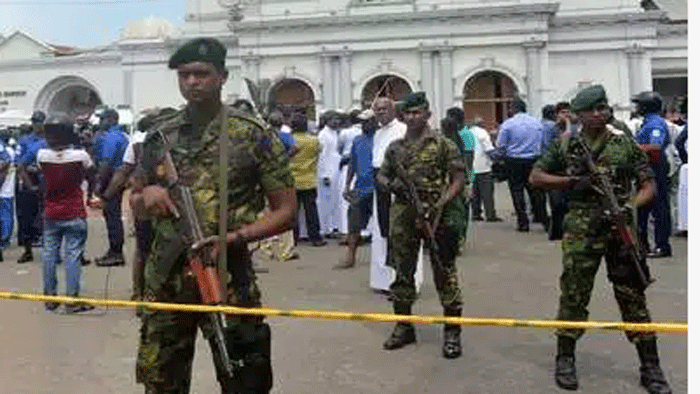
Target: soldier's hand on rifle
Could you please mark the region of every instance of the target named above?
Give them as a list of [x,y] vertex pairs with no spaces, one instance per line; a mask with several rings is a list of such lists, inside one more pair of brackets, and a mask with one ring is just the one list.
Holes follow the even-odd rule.
[[581,191],[594,188],[593,187],[592,179],[588,176],[569,176],[569,182],[570,188],[577,191]]
[[[217,261],[219,253],[219,236],[217,235],[207,237],[196,243],[192,245],[192,249],[195,251],[209,250],[211,260]],[[246,241],[239,231],[228,232],[226,237],[226,241],[229,246],[244,246],[246,243]]]
[[180,217],[175,204],[166,189],[160,186],[153,185],[151,186],[145,187],[141,193],[141,198],[144,210],[150,217],[163,217],[174,216],[178,219]]

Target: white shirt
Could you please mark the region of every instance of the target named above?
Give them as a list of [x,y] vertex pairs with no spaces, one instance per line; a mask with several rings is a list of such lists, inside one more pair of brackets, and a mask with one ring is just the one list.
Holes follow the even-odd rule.
[[374,134],[373,141],[372,164],[374,168],[380,168],[384,160],[386,150],[390,143],[394,141],[405,137],[407,127],[404,123],[395,118],[392,121],[380,127]]
[[135,165],[136,163],[136,159],[135,155],[134,144],[140,143],[144,143],[147,133],[145,132],[138,131],[133,134],[129,141],[129,144],[124,154],[123,158],[123,162],[128,164]]
[[361,124],[354,124],[348,128],[341,130],[339,137],[338,144],[338,149],[343,159],[350,157],[352,148],[352,144],[355,138],[361,134],[362,134]]
[[486,173],[491,171],[491,165],[492,163],[490,157],[485,153],[494,149],[490,136],[487,130],[477,126],[473,126],[471,130],[476,140],[474,152],[473,169],[476,174]]
[[13,198],[15,195],[16,166],[15,164],[16,152],[12,147],[8,146],[4,146],[0,145],[7,152],[10,157],[10,166],[4,181],[0,189],[0,198]]
[[338,141],[339,137],[338,133],[327,126],[320,131],[318,138],[321,146],[321,151],[319,157],[318,168],[317,170],[319,179],[328,178],[332,179],[338,174],[341,157],[338,148]]

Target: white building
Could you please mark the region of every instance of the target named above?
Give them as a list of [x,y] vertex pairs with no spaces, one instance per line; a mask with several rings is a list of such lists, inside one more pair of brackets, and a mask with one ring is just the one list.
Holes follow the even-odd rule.
[[687,94],[687,3],[683,0],[642,0],[601,0],[253,0],[243,1],[244,6],[234,6],[234,0],[186,0],[185,26],[178,30],[166,21],[154,18],[137,21],[124,28],[120,39],[104,47],[79,50],[52,46],[19,32],[0,40],[0,110],[20,110],[29,113],[34,109],[75,114],[84,112],[100,103],[108,105],[129,105],[136,111],[155,106],[178,106],[182,104],[175,73],[167,69],[167,59],[178,45],[195,36],[207,35],[219,37],[229,48],[227,63],[232,76],[224,91],[229,100],[239,96],[247,85],[260,105],[288,104],[306,106],[313,115],[320,109],[358,107],[371,102],[378,90],[398,98],[410,90],[426,90],[435,113],[442,115],[448,107],[463,103],[468,115],[482,115],[492,128],[507,115],[507,104],[516,93],[527,100],[531,112],[538,113],[543,104],[570,99],[583,86],[600,82],[606,87],[611,103],[622,112],[628,111],[632,94],[654,88],[667,98]]

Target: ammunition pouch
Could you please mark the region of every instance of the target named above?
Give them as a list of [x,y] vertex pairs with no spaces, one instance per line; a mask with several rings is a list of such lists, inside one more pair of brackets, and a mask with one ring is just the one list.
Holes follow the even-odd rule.
[[271,332],[268,324],[261,322],[242,322],[224,328],[224,333],[226,345],[234,370],[235,380],[232,387],[224,388],[223,394],[266,394],[271,390],[273,383],[272,379],[271,354]]

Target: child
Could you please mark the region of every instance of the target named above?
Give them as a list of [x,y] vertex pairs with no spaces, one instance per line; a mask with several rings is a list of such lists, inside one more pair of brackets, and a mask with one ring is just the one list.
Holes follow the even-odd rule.
[[[38,166],[43,172],[45,181],[44,210],[45,220],[43,233],[44,249],[43,269],[44,287],[44,294],[57,295],[56,265],[60,258],[60,246],[65,244],[66,295],[77,297],[80,291],[81,261],[87,237],[87,229],[86,212],[81,185],[92,166],[92,161],[85,150],[73,148],[73,126],[67,119],[59,118],[45,124],[45,129],[48,148],[40,149],[37,155]],[[76,313],[91,310],[94,306],[77,303],[65,305],[66,313]],[[48,302],[44,305],[48,311],[54,311],[60,304]]]

